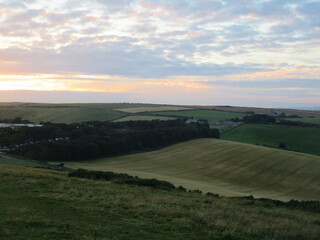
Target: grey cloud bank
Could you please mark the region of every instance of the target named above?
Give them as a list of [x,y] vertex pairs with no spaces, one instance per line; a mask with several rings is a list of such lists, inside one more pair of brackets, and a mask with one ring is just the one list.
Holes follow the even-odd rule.
[[[131,0],[79,0],[53,1],[27,0],[20,1],[0,0],[0,74],[82,74],[123,76],[141,81],[152,79],[161,83],[175,77],[208,77],[207,81],[199,82],[205,86],[216,87],[213,93],[200,94],[185,92],[166,97],[172,102],[183,103],[191,99],[196,103],[207,104],[213,101],[228,104],[241,101],[245,104],[259,97],[254,91],[260,91],[258,104],[266,105],[275,104],[279,96],[283,96],[283,104],[296,104],[297,99],[303,104],[315,104],[319,103],[320,81],[320,35],[319,0]],[[99,93],[97,97],[99,101],[117,101],[148,101],[163,102],[164,98],[148,95],[144,97],[136,93],[120,94]],[[78,99],[81,93],[56,93],[51,95],[53,100],[58,98],[53,96],[65,96],[66,101]],[[231,76],[245,74],[253,76],[250,81],[243,78],[239,81]],[[254,78],[255,74],[273,73],[278,72],[272,79],[270,76]],[[32,100],[31,92],[20,92],[21,97]],[[82,99],[90,99],[89,93],[85,93]],[[37,92],[38,97],[44,97],[41,92]],[[214,76],[222,80],[213,81]],[[2,92],[2,96],[13,97],[8,95]],[[289,69],[295,73],[288,74]],[[136,94],[134,99],[131,94]]]

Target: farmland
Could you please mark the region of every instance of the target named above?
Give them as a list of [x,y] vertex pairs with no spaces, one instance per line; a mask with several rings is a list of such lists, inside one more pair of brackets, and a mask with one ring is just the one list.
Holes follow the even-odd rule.
[[276,113],[280,114],[283,113],[291,115],[297,115],[300,117],[308,118],[313,117],[320,118],[320,111],[301,110],[293,109],[287,109],[267,108],[250,107],[240,106],[192,106],[190,107],[195,107],[203,109],[214,109],[218,111],[239,112],[245,113],[248,112],[253,112],[257,114],[265,114]]
[[33,161],[22,159],[14,157],[1,154],[0,155],[0,164],[11,164],[19,166],[34,167],[43,167],[44,165]]
[[9,106],[0,106],[0,119],[11,119],[20,118],[34,122],[45,122],[64,123],[68,123],[90,121],[94,120],[101,121],[106,121],[116,119],[125,116],[126,114],[117,111],[113,111],[108,105],[90,104],[85,105],[77,104],[74,105],[70,104],[63,105],[51,104],[19,104],[21,105]]
[[176,119],[172,117],[158,116],[141,115],[133,115],[131,116],[127,116],[120,118],[116,120],[114,120],[114,122],[118,122],[131,121],[143,121],[160,120],[169,120]]
[[[165,120],[170,118],[164,117],[146,117],[131,115],[136,113],[148,111],[152,111],[190,109],[185,107],[169,106],[146,104],[117,103],[105,104],[45,104],[23,103],[2,103],[0,106],[0,119],[12,119],[19,118],[33,122],[73,123],[77,122],[98,121],[110,121],[124,118],[120,121],[129,120],[146,120],[161,119]],[[129,117],[127,119],[122,117]]]
[[231,198],[216,198],[196,193],[151,189],[147,187],[131,186],[111,182],[72,178],[67,177],[67,173],[42,169],[34,169],[0,164],[0,192],[5,193],[0,196],[0,236],[7,240],[30,240],[37,239],[64,240],[75,239],[79,240],[94,239],[100,240],[107,239],[127,240],[154,239],[182,239],[215,240],[222,239],[237,240],[241,239],[253,240],[257,239],[266,240],[270,239],[279,240],[287,239],[302,240],[314,240],[320,237],[319,220],[319,214],[305,210],[293,209],[267,202],[249,199]]
[[309,123],[316,124],[320,125],[320,118],[288,118],[288,120],[298,122]]
[[[74,123],[90,121],[114,121],[123,117],[121,121],[126,120],[124,117],[128,117],[128,120],[141,119],[141,115],[169,117],[193,117],[208,120],[224,120],[243,116],[249,112],[263,113],[282,112],[289,114],[295,114],[306,119],[299,118],[298,120],[314,122],[318,122],[320,115],[319,111],[308,111],[284,109],[273,109],[257,108],[217,106],[182,106],[170,105],[150,104],[128,103],[94,103],[88,104],[84,103],[66,104],[23,103],[0,103],[0,119],[12,119],[19,118],[31,121],[36,123],[41,122],[66,123]],[[154,117],[145,117],[145,119],[157,119]],[[312,121],[310,117],[315,117]]]
[[270,146],[271,147],[278,147],[280,143],[285,143],[287,149],[311,154],[320,155],[320,129],[318,128],[307,127],[289,126],[280,125],[262,124],[245,124],[226,133],[222,135],[222,139],[229,140],[246,143]]
[[192,117],[200,119],[209,120],[224,120],[243,116],[246,114],[239,113],[225,112],[221,111],[209,110],[183,110],[181,111],[168,111],[154,112],[150,112],[147,114],[151,114],[163,116],[168,116],[187,117]]
[[159,150],[148,152],[88,161],[74,162],[67,163],[67,166],[74,168],[84,168],[94,170],[102,170],[106,171],[111,170],[117,172],[123,172],[142,177],[156,178],[169,181],[177,185],[181,185],[191,189],[198,189],[209,192],[213,192],[229,196],[241,196],[251,194],[257,197],[265,197],[283,200],[297,199],[306,200],[316,199],[320,201],[319,186],[320,178],[319,174],[320,170],[320,157],[316,156],[276,149],[233,142],[213,139],[199,139],[173,145]]
[[138,113],[145,112],[162,111],[172,111],[185,110],[189,110],[193,108],[178,106],[170,106],[152,105],[154,106],[142,107],[136,107],[124,108],[114,109],[116,110],[125,112],[130,113]]

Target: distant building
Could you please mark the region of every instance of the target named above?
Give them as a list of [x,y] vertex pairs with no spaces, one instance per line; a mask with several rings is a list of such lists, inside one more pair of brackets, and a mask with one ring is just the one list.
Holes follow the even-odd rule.
[[241,122],[236,122],[228,120],[210,120],[212,121],[208,121],[208,124],[211,126],[223,126],[221,125],[235,127],[240,125],[243,123]]
[[199,119],[194,118],[190,118],[186,120],[185,123],[188,124],[195,123],[199,123]]
[[209,123],[207,124],[212,125],[224,125],[224,121],[222,120],[212,120],[207,122]]
[[0,123],[0,128],[6,128],[11,127],[9,128],[25,127],[41,127],[44,125],[38,124],[23,124],[7,123]]

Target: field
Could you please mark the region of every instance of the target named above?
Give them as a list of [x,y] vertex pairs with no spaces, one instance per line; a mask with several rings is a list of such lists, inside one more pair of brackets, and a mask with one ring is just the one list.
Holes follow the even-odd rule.
[[191,189],[199,189],[206,192],[212,192],[228,196],[240,196],[252,194],[256,197],[265,197],[283,200],[297,199],[304,200],[320,199],[320,157],[316,156],[282,150],[215,139],[198,139],[173,145],[159,150],[148,152],[84,162],[70,162],[65,165],[72,168],[83,168],[95,170],[122,172],[142,177],[155,178],[163,180],[167,180],[178,186],[181,185]]
[[33,161],[21,159],[15,157],[11,157],[6,155],[0,154],[0,164],[10,164],[19,166],[34,167],[44,167],[44,165]]
[[[270,109],[258,108],[211,106],[184,106],[168,105],[150,104],[128,103],[94,103],[88,104],[84,103],[66,104],[54,104],[32,103],[0,103],[0,119],[13,119],[19,117],[36,123],[41,122],[68,123],[91,121],[113,121],[129,115],[140,113],[144,113],[144,115],[174,116],[187,117],[194,117],[209,120],[222,120],[244,116],[245,112],[252,111],[259,113],[270,113],[277,110],[280,113],[295,114],[307,118],[312,116],[315,117],[320,118],[320,111],[308,111],[284,109]],[[214,111],[211,109],[216,109],[221,111]]]
[[232,106],[190,106],[190,107],[206,109],[214,109],[222,111],[235,112],[244,112],[242,113],[249,112],[253,112],[257,114],[268,114],[276,112],[280,114],[283,113],[291,115],[297,115],[301,117],[307,118],[314,117],[320,118],[320,111],[299,110],[293,109],[287,109],[267,108],[250,107]]
[[171,118],[165,117],[153,117],[131,116],[132,113],[151,111],[190,109],[185,107],[168,106],[147,104],[112,103],[108,104],[99,103],[95,104],[46,104],[24,103],[0,103],[0,119],[14,119],[19,117],[37,123],[42,122],[65,123],[69,124],[70,123],[92,121],[110,121],[123,118],[119,121],[129,120],[146,120],[161,119],[166,120]]
[[210,120],[224,120],[238,117],[242,117],[246,114],[239,113],[235,113],[219,111],[209,110],[184,110],[182,111],[171,111],[151,112],[147,113],[150,114],[168,116],[189,117],[194,117],[199,119]]
[[222,135],[222,139],[229,140],[246,143],[256,144],[260,145],[264,145],[277,148],[281,142],[285,143],[288,150],[298,151],[311,154],[320,155],[320,129],[318,128],[303,127],[291,126],[277,125],[255,124],[245,124],[226,133]]
[[0,119],[14,119],[19,117],[36,123],[41,122],[68,123],[80,122],[96,120],[99,121],[106,121],[116,119],[127,115],[121,112],[112,110],[112,106],[99,104],[73,104],[75,105],[69,104],[64,105],[62,104],[22,104],[14,106],[0,106]]
[[34,169],[0,164],[0,190],[2,194],[0,200],[0,233],[1,239],[10,240],[28,240],[39,239],[62,240],[128,240],[153,240],[174,240],[178,239],[191,240],[222,240],[267,240],[271,239],[278,240],[288,239],[295,240],[319,240],[320,232],[319,224],[320,220],[319,214],[304,210],[297,210],[262,201],[232,198],[216,198],[195,193],[159,190],[146,187],[131,186],[103,181],[97,181],[84,179],[68,178],[67,173],[42,169]]
[[170,106],[152,105],[154,106],[144,107],[125,108],[115,109],[116,110],[121,111],[129,113],[138,113],[145,112],[162,111],[172,111],[185,110],[192,109],[188,107],[176,106]]
[[284,120],[288,120],[298,122],[310,123],[315,124],[319,124],[320,126],[320,118],[288,118]]
[[134,115],[130,116],[126,116],[122,118],[113,121],[116,122],[133,121],[143,121],[160,120],[171,120],[176,118],[170,117],[160,116],[156,116],[140,115]]

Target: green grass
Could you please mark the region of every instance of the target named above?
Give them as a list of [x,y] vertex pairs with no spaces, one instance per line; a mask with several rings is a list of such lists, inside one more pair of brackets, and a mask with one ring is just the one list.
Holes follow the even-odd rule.
[[121,172],[126,173],[144,178],[155,178],[168,181],[173,183],[177,186],[182,185],[189,189],[199,189],[206,192],[212,192],[227,196],[242,196],[251,194],[257,197],[264,197],[285,200],[295,199],[304,200],[320,200],[319,185],[320,187],[320,157],[311,155],[234,142],[214,139],[198,139],[170,146],[159,150],[110,158],[78,162],[71,162],[66,164],[67,167],[74,168],[85,168],[91,170],[95,170]]
[[[69,123],[91,121],[107,121],[117,119],[122,117],[127,114],[112,109],[121,106],[121,104],[22,104],[15,106],[0,106],[0,119],[14,119],[18,117],[34,122],[40,122]],[[123,106],[128,106],[127,104]]]
[[137,113],[146,112],[163,111],[171,111],[184,110],[193,109],[189,107],[175,106],[165,106],[157,105],[153,105],[151,106],[135,107],[115,109],[117,110],[130,113]]
[[[85,103],[65,104],[53,104],[31,103],[2,103],[0,106],[0,119],[14,119],[19,117],[33,122],[38,122],[69,123],[92,121],[110,121],[119,119],[127,116],[133,120],[143,120],[142,118],[149,120],[161,118],[161,117],[144,117],[140,116],[135,117],[127,115],[138,112],[146,111],[180,109],[188,109],[184,107],[167,106],[147,104],[114,103],[107,104],[105,103],[93,103],[89,104]],[[169,118],[162,117],[163,120]]]
[[10,164],[19,166],[34,167],[44,167],[45,165],[32,161],[28,160],[21,159],[10,156],[0,154],[0,164]]
[[285,142],[287,149],[311,154],[320,155],[320,128],[301,127],[293,126],[277,125],[255,124],[245,124],[226,133],[222,135],[222,139],[254,144],[265,145],[272,147],[278,147],[280,142]]
[[301,122],[308,123],[319,124],[320,126],[320,118],[286,118],[285,120],[295,121],[296,122]]
[[115,120],[114,121],[114,122],[118,122],[133,121],[143,121],[160,120],[171,120],[176,118],[170,117],[160,116],[156,116],[140,115],[134,115],[132,116],[126,116],[122,118]]
[[153,114],[158,115],[169,116],[188,117],[194,117],[199,119],[210,120],[224,120],[238,117],[242,117],[246,115],[245,114],[239,113],[225,112],[221,111],[209,110],[183,110],[181,111],[171,111],[151,112],[147,113],[149,114]]
[[62,240],[129,240],[164,240],[196,240],[246,240],[267,240],[271,239],[278,240],[288,239],[293,240],[315,240],[320,238],[319,214],[300,210],[295,210],[253,200],[223,198],[219,199],[194,193],[186,193],[175,191],[165,191],[143,187],[123,185],[102,181],[96,181],[84,179],[68,178],[66,173],[39,169],[35,169],[6,165],[0,165],[0,195],[0,233],[1,239],[10,240],[30,240],[39,239]]

